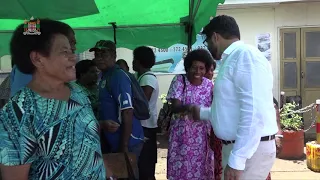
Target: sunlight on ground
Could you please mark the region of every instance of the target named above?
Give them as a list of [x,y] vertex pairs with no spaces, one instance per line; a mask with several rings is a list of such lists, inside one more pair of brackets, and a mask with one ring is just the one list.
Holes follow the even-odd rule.
[[[301,160],[296,160],[292,161],[288,160],[276,159],[276,161],[272,169],[272,180],[320,180],[320,173],[316,173],[311,171],[307,168],[306,161],[305,159]],[[166,180],[167,154],[167,142],[166,138],[159,136],[158,137],[158,162],[156,168],[156,179],[159,180]]]

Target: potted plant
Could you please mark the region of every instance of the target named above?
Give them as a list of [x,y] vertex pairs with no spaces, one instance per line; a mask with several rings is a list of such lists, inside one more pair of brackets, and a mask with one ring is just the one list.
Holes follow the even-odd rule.
[[280,113],[280,122],[283,133],[282,148],[280,153],[278,157],[283,159],[294,160],[301,159],[304,155],[304,134],[302,118],[301,114],[293,113],[296,108],[298,105],[294,103],[285,103]]

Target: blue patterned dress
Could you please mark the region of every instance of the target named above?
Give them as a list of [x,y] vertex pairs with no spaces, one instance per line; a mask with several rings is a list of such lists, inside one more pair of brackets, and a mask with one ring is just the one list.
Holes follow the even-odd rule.
[[45,98],[26,87],[15,94],[4,107],[0,113],[0,163],[6,166],[11,166],[22,165],[31,163],[28,179],[33,180],[44,179],[52,179],[70,180],[74,179],[81,180],[98,180],[107,179],[101,152],[98,123],[94,116],[89,100],[82,92],[78,85],[74,83],[70,83],[71,95],[68,101],[63,101]]

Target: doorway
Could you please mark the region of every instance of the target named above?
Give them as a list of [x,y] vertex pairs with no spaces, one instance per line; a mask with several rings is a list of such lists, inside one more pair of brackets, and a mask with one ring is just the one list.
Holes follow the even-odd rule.
[[[316,99],[320,99],[320,28],[285,28],[287,29],[280,29],[280,89],[286,93],[286,96],[301,96],[302,100],[302,105],[303,107],[307,106],[316,101]],[[304,113],[304,123],[305,129],[309,127],[312,122],[311,118],[310,113]],[[313,133],[315,136],[315,128],[314,128],[306,133],[310,135]],[[315,111],[313,114],[315,115]]]

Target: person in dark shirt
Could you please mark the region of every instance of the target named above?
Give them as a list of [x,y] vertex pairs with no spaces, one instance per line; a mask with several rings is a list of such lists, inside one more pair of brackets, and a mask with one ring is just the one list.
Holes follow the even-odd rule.
[[75,65],[76,71],[76,76],[77,80],[76,83],[81,87],[83,92],[86,94],[89,99],[90,100],[93,111],[96,117],[98,117],[98,91],[97,87],[98,75],[97,67],[96,66],[92,60],[83,60],[79,62]]

